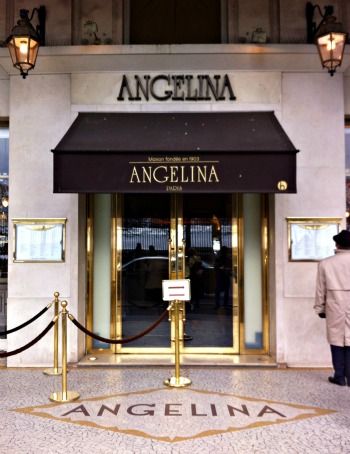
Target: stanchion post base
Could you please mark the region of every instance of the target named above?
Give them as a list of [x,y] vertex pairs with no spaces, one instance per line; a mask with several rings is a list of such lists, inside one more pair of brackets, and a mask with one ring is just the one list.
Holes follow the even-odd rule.
[[57,376],[62,375],[62,368],[48,368],[43,371],[43,374],[51,376]]
[[70,402],[79,399],[80,395],[80,394],[74,391],[68,391],[65,393],[64,393],[61,391],[57,392],[54,392],[50,394],[50,400],[56,402]]
[[185,377],[179,377],[178,379],[174,376],[169,379],[166,379],[164,382],[165,385],[169,387],[173,387],[177,388],[184,387],[188,386],[192,384],[192,382],[189,378]]

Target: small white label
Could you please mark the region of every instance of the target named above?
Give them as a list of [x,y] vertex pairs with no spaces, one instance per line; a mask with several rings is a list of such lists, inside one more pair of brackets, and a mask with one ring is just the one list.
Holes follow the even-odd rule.
[[176,280],[162,280],[163,300],[166,301],[172,301],[177,300],[184,301],[188,301],[191,299],[190,292],[190,279],[178,279]]

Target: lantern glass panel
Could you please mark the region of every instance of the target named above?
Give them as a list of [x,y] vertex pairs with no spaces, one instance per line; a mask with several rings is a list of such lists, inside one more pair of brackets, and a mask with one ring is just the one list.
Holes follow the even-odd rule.
[[32,39],[30,40],[29,51],[29,62],[33,67],[35,64],[38,52],[39,47],[38,42],[37,42]]
[[14,42],[14,38],[12,38],[11,41],[8,42],[8,47],[13,64],[14,65],[16,65],[17,59],[16,46],[15,48]]
[[329,69],[333,69],[341,65],[342,58],[345,44],[346,34],[342,33],[329,33],[329,34],[321,36],[317,38],[317,42],[318,48],[323,66]]
[[25,72],[26,72],[34,67],[36,61],[39,45],[39,43],[34,39],[28,36],[14,36],[8,44],[9,49],[10,53],[14,66],[15,66]]

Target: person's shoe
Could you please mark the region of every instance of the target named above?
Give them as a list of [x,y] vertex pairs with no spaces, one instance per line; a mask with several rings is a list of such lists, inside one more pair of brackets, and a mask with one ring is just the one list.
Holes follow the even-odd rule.
[[345,379],[341,380],[342,379],[337,379],[334,377],[328,377],[328,381],[333,384],[335,384],[341,386],[345,386],[346,382],[345,384]]
[[185,341],[189,341],[193,340],[193,337],[185,333],[183,335],[183,340]]

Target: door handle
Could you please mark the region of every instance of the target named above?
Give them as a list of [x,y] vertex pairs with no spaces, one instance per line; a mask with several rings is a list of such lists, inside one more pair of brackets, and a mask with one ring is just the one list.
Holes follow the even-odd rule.
[[179,246],[178,251],[178,258],[179,262],[178,265],[179,277],[180,279],[184,279],[185,277],[185,241],[183,238],[182,242],[182,246]]
[[172,244],[172,240],[171,237],[168,241],[168,258],[169,256],[168,263],[168,267],[169,279],[171,279],[173,273],[176,272],[176,253],[175,249]]
[[176,249],[173,245],[172,239],[168,239],[168,252],[169,258],[168,265],[169,279],[177,275],[179,279],[185,279],[185,240],[182,240],[182,245],[178,247],[177,252]]

